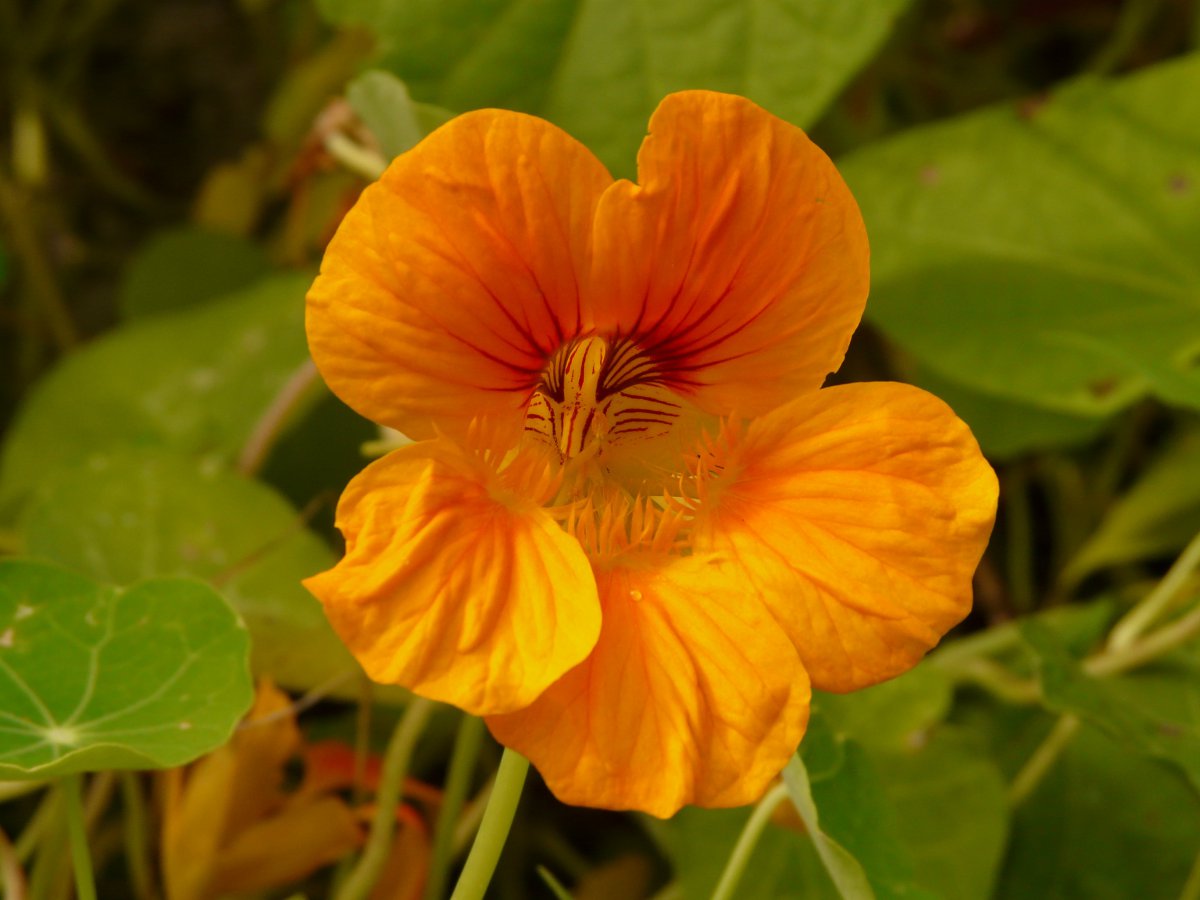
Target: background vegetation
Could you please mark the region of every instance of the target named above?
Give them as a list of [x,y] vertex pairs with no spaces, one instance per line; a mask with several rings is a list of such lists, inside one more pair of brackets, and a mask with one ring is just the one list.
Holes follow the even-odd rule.
[[[619,175],[629,175],[648,114],[665,92],[693,86],[741,92],[806,129],[836,160],[862,205],[873,247],[873,288],[867,318],[839,380],[907,379],[940,394],[970,423],[1002,477],[1000,521],[976,580],[976,612],[911,674],[853,696],[818,696],[803,751],[814,801],[806,827],[779,812],[753,846],[736,898],[868,896],[918,898],[1200,898],[1200,344],[1200,3],[1171,0],[0,0],[0,554],[0,780],[0,864],[9,898],[69,895],[67,826],[88,833],[102,897],[345,896],[377,790],[385,812],[395,805],[376,762],[404,708],[412,757],[393,739],[389,759],[409,764],[379,897],[441,897],[484,800],[499,750],[450,708],[415,717],[402,695],[364,687],[299,580],[337,558],[332,503],[378,434],[325,392],[306,358],[302,300],[326,241],[372,172],[452,113],[494,104],[543,114],[583,140]],[[532,779],[493,890],[495,897],[710,897],[751,811],[685,811],[669,822],[560,806]],[[349,831],[321,833],[303,867],[268,863],[303,844],[297,822],[316,798],[350,817]],[[241,662],[249,650],[255,671],[291,691],[295,706],[260,692],[260,719],[185,773],[176,767],[225,743],[253,693]],[[239,813],[209,802],[257,782],[256,802]],[[260,883],[227,871],[240,852]]]

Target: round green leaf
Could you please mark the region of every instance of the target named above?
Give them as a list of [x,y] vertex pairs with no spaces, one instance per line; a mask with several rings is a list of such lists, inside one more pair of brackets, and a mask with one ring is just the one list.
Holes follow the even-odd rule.
[[269,273],[270,264],[262,250],[254,244],[234,236],[195,228],[184,228],[160,233],[150,240],[131,261],[119,297],[122,314],[127,318],[187,308],[223,296],[249,285]]
[[83,771],[167,767],[183,764],[224,743],[252,700],[253,692],[247,662],[249,637],[233,610],[213,589],[196,581],[158,578],[122,590],[37,562],[9,560],[0,562],[0,778],[47,777]]
[[305,527],[298,512],[270,487],[215,466],[160,450],[121,449],[93,455],[82,464],[56,471],[35,494],[20,523],[28,552],[109,583],[128,584],[150,577],[172,575],[194,576],[214,582],[241,615],[253,636],[253,669],[288,687],[307,690],[358,668],[332,631],[318,602],[301,586],[302,579],[334,565],[330,549]]

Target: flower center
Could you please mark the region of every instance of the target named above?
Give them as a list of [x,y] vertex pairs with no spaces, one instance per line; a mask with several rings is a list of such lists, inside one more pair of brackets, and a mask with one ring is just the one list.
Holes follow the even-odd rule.
[[563,462],[585,454],[600,454],[613,445],[661,437],[669,432],[683,407],[676,395],[660,383],[660,375],[654,362],[635,345],[623,339],[588,336],[572,340],[551,356],[527,409],[525,432],[554,446]]

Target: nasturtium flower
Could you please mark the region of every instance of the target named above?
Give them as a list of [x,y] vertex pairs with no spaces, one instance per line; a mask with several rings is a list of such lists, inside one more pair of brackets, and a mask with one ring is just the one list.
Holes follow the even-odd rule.
[[806,726],[811,688],[847,692],[894,676],[913,666],[970,609],[971,579],[994,520],[997,481],[966,426],[940,400],[909,385],[882,383],[821,387],[840,365],[868,291],[868,240],[857,205],[829,159],[798,129],[737,96],[687,91],[667,97],[654,114],[638,157],[638,181],[615,180],[586,148],[546,121],[509,111],[475,111],[454,119],[396,160],[345,216],[308,298],[307,327],[313,358],[331,388],[357,412],[417,439],[371,464],[349,484],[336,513],[347,551],[338,566],[306,582],[370,676],[484,716],[495,738],[529,758],[565,802],[670,815],[682,805],[731,806],[754,801],[795,750]]

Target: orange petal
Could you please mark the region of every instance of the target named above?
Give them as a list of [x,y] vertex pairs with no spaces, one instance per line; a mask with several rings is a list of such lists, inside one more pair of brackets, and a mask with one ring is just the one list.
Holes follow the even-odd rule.
[[668,95],[654,114],[638,158],[639,184],[620,181],[607,191],[597,211],[594,289],[599,328],[629,336],[657,361],[668,385],[694,394],[698,405],[710,412],[756,415],[819,385],[838,367],[864,307],[869,278],[867,237],[857,205],[830,160],[798,129],[742,98],[704,90]]
[[905,384],[877,383],[832,387],[795,402],[752,423],[742,436],[728,429],[716,446],[712,478],[696,522],[697,547],[731,554],[740,562],[797,648],[815,688],[833,691],[850,691],[890,678],[912,667],[971,608],[971,579],[991,532],[997,501],[997,481],[968,428],[938,398]]
[[484,109],[455,118],[391,164],[379,183],[367,188],[330,243],[319,275],[308,296],[307,328],[311,352],[328,384],[343,400],[365,416],[416,437],[432,437],[434,424],[444,432],[459,433],[473,416],[485,415],[505,422],[514,434],[520,429],[523,408],[548,356],[567,339],[589,326],[578,288],[586,269],[592,219],[599,196],[613,179],[588,150],[548,122],[513,112]]
[[401,684],[424,696],[453,704],[475,714],[503,712],[525,706],[591,650],[599,633],[600,611],[594,577],[581,547],[535,501],[512,495],[489,464],[444,439],[405,446],[372,464],[351,482],[338,505],[337,523],[346,540],[346,556],[334,569],[306,580],[306,586],[320,599],[335,630],[375,681]]
[[716,807],[741,805],[758,799],[795,750],[808,719],[809,684],[793,647],[734,571],[701,557],[679,558],[667,563],[662,557],[647,560],[629,559],[625,567],[598,572],[604,614],[601,636],[592,654],[526,709],[486,720],[497,740],[530,758],[557,797],[570,804],[619,809],[637,809],[665,818],[687,803]]
[[258,822],[240,834],[234,842],[223,849],[208,897],[263,891],[294,884],[316,870],[336,861],[361,844],[362,836],[351,809],[337,797],[321,797],[290,805],[277,815]]

